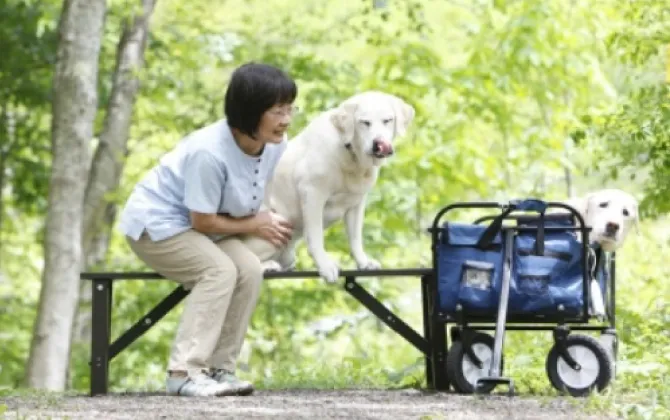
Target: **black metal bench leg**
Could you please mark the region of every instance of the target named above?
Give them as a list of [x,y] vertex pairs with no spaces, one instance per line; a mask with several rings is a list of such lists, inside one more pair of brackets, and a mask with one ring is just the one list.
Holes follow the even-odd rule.
[[182,286],[178,286],[173,292],[168,295],[151,310],[113,342],[109,346],[108,360],[111,361],[117,355],[143,335],[189,294],[189,291],[185,290]]
[[446,324],[440,319],[440,315],[436,310],[435,302],[437,302],[437,289],[434,275],[426,276],[428,285],[427,289],[429,314],[429,323],[431,332],[430,347],[430,369],[432,373],[433,386],[436,391],[449,391],[449,379],[447,375],[446,368],[447,341],[446,330]]
[[[429,344],[432,345],[431,312],[429,282],[429,277],[425,276],[421,276],[421,290],[423,314],[423,321],[424,337]],[[434,383],[431,359],[431,354],[430,352],[425,355],[425,371],[427,386],[430,389],[434,389]]]
[[91,346],[90,387],[90,392],[91,396],[106,394],[108,385],[109,361],[109,347],[111,331],[112,285],[112,279],[93,280],[92,297],[92,323]]
[[430,350],[428,341],[391,311],[376,298],[360,285],[356,281],[354,277],[348,276],[345,279],[345,290],[367,308],[380,320],[406,340],[422,353],[427,354]]

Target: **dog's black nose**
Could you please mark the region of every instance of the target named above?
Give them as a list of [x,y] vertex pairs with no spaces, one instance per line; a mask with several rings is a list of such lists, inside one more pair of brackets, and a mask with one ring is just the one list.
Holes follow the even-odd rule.
[[373,153],[379,153],[381,151],[381,147],[378,141],[376,140],[374,141],[373,142]]
[[606,225],[606,232],[609,234],[616,234],[619,229],[619,224],[611,222],[608,222]]
[[391,144],[379,138],[373,140],[372,153],[376,155],[386,156],[390,155],[394,153],[393,148]]

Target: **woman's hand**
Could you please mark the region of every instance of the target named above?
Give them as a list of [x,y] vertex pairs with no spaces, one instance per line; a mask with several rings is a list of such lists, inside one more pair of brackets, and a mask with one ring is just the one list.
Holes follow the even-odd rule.
[[288,220],[276,213],[270,210],[266,210],[261,212],[260,212],[255,216],[257,227],[255,230],[255,234],[260,237],[271,242],[274,246],[280,247],[287,244],[291,237],[292,233],[292,225]]

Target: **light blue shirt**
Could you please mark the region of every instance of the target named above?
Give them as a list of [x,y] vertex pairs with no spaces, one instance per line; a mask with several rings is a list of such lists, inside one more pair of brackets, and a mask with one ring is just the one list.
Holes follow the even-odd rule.
[[[287,145],[286,136],[280,144],[266,144],[261,155],[251,156],[244,153],[238,146],[226,121],[222,119],[198,130],[183,138],[174,149],[162,156],[158,165],[151,169],[132,191],[121,213],[119,220],[119,231],[137,241],[145,229],[152,240],[157,241],[171,237],[191,228],[190,211],[224,214],[236,218],[257,214],[263,199],[266,183],[273,173],[277,163]],[[207,235],[214,239],[219,239],[225,235]]]

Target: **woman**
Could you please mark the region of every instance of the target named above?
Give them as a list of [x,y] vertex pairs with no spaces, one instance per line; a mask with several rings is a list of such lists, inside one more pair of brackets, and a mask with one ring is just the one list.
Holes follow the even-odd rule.
[[120,217],[120,227],[134,253],[152,269],[190,289],[170,355],[166,388],[169,394],[192,396],[246,395],[253,392],[253,385],[234,376],[235,366],[253,310],[256,304],[263,276],[260,260],[234,235],[253,234],[278,244],[286,243],[292,234],[289,222],[272,212],[259,212],[265,188],[287,144],[286,133],[291,121],[293,103],[297,94],[296,83],[280,70],[268,65],[248,63],[233,71],[225,96],[225,118],[191,133],[161,160],[133,190]]

